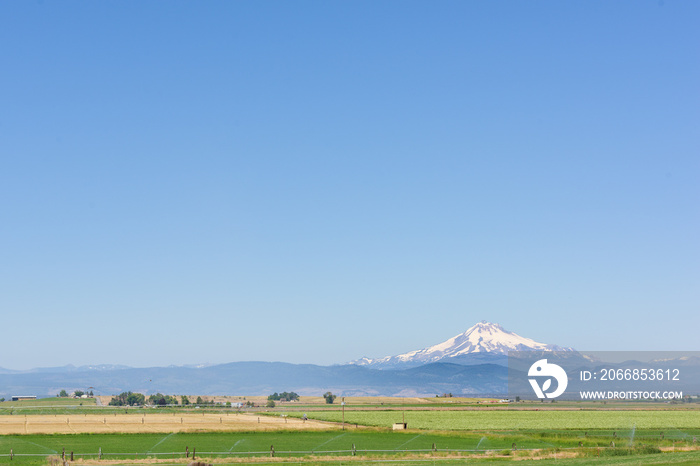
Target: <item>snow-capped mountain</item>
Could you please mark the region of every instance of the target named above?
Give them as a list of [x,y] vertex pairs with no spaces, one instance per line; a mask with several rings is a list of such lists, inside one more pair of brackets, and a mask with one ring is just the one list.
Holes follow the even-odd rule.
[[367,366],[377,369],[394,369],[411,367],[436,362],[449,362],[461,364],[475,364],[487,362],[503,363],[509,351],[572,351],[572,349],[538,342],[506,330],[498,324],[481,321],[464,332],[434,346],[398,355],[375,359],[364,357],[349,363],[354,365]]

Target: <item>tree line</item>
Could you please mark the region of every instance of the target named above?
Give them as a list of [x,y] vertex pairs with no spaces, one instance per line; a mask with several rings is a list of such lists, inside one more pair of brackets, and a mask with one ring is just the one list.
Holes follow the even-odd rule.
[[[83,395],[87,395],[89,397],[94,397],[93,391],[83,392],[85,391],[79,390],[75,390],[72,395],[74,397],[79,398],[83,396]],[[68,394],[68,392],[64,389],[62,389],[57,396],[58,397],[67,397],[72,396]]]
[[[166,395],[158,393],[148,396],[148,399],[144,394],[128,391],[113,396],[109,403],[110,406],[143,406],[147,404],[154,406],[170,406],[179,405],[186,406],[190,405],[203,406],[210,406],[215,404],[214,400],[206,401],[200,396],[197,397],[193,404],[186,395],[181,395],[179,401],[176,396]],[[230,406],[229,402],[226,406]]]

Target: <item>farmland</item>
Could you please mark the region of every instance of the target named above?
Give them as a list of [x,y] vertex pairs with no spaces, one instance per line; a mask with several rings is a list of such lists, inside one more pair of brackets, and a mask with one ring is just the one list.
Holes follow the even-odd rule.
[[[377,460],[416,464],[429,460],[448,465],[466,459],[477,462],[484,461],[537,458],[540,465],[555,461],[559,464],[696,464],[700,461],[697,440],[700,435],[700,413],[695,406],[656,404],[623,409],[626,404],[606,408],[591,404],[565,404],[543,407],[525,403],[511,406],[484,405],[482,400],[464,399],[448,404],[432,399],[377,399],[348,397],[344,415],[339,404],[327,405],[319,399],[303,399],[298,403],[281,403],[276,407],[237,410],[223,407],[118,408],[92,405],[51,404],[51,399],[0,405],[0,463],[31,466],[46,463],[47,458],[73,454],[74,462],[96,464],[155,462],[186,464],[195,453],[198,459],[219,463],[274,461],[292,460],[306,464],[368,463]],[[404,421],[409,425],[406,431],[391,431],[391,424]],[[305,413],[309,420],[300,419]]]
[[200,414],[186,412],[167,414],[137,412],[139,413],[128,414],[38,415],[22,415],[0,416],[0,434],[65,434],[88,433],[150,433],[199,431],[231,431],[254,430],[258,431],[273,430],[302,430],[328,428],[328,425],[310,420],[305,422],[297,418],[261,416],[231,412],[217,414],[204,412]]
[[[560,458],[575,453],[580,438],[557,435],[535,435],[512,433],[462,433],[452,434],[424,432],[395,432],[368,430],[314,431],[176,433],[41,435],[12,435],[0,437],[0,452],[13,448],[14,460],[9,460],[7,456],[0,458],[0,462],[13,461],[13,464],[39,464],[45,461],[44,455],[60,456],[65,451],[67,459],[74,454],[75,460],[104,461],[117,459],[126,462],[141,460],[183,461],[187,451],[202,458],[225,462],[251,457],[270,457],[271,447],[275,450],[276,458],[316,457],[319,462],[325,456],[343,456],[349,459],[354,445],[358,458],[393,455],[429,455],[437,459],[468,455],[479,458],[498,456],[523,458],[545,456],[559,452]],[[591,438],[584,440],[586,447],[607,447],[609,439]],[[625,439],[620,451],[624,451],[629,439]],[[669,441],[661,447],[668,448],[673,444]],[[511,451],[515,443],[521,450]]]
[[[467,410],[416,410],[398,411],[394,410],[374,411],[353,411],[348,409],[345,413],[345,422],[352,424],[387,427],[396,422],[406,422],[410,428],[425,430],[474,430],[549,429],[553,430],[570,429],[657,429],[661,430],[678,429],[700,430],[700,413],[696,411],[622,410],[494,410],[487,411]],[[306,411],[308,418],[341,423],[343,415],[337,409],[333,411]],[[300,416],[297,412],[289,416]]]

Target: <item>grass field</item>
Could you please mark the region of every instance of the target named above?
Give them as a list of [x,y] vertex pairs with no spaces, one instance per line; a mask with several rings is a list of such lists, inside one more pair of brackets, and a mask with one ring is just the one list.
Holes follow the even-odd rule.
[[269,432],[232,432],[149,434],[108,434],[5,436],[0,437],[0,451],[8,451],[12,447],[15,454],[58,454],[65,448],[68,452],[73,451],[77,454],[96,454],[101,447],[105,454],[116,455],[137,454],[144,457],[175,453],[182,455],[187,447],[202,452],[234,453],[269,452],[272,444],[278,453],[287,452],[336,451],[345,450],[349,452],[354,444],[358,450],[383,450],[387,451],[416,450],[430,451],[434,443],[440,450],[453,450],[500,449],[511,448],[513,442],[519,442],[525,448],[574,447],[578,444],[574,439],[543,440],[514,435],[495,435],[487,440],[483,436],[467,434],[458,435],[406,432],[353,431],[321,431],[307,432],[291,431]]
[[53,406],[74,405],[78,405],[82,404],[87,405],[95,405],[96,401],[95,398],[76,398],[54,397],[49,398],[43,398],[34,400],[6,401],[0,402],[0,408],[16,406],[30,406],[34,405],[39,406]]
[[[508,457],[516,456],[522,458],[533,456],[533,452],[523,451],[529,449],[541,449],[547,454],[559,449],[559,457],[567,456],[567,450],[576,451],[579,444],[579,438],[556,436],[540,436],[511,433],[485,435],[469,433],[451,434],[424,432],[353,431],[329,431],[230,432],[150,434],[9,435],[0,436],[0,451],[8,453],[11,448],[15,456],[13,464],[44,462],[43,456],[24,456],[29,455],[60,455],[64,450],[69,458],[72,451],[76,458],[97,460],[99,450],[103,455],[103,459],[183,459],[186,450],[199,452],[199,457],[229,459],[253,455],[268,457],[272,445],[278,457],[294,457],[318,454],[329,454],[335,456],[351,456],[351,450],[354,444],[358,456],[396,454],[427,454],[439,458],[462,451],[480,457],[497,454]],[[607,440],[595,438],[584,439],[584,447],[608,447]],[[624,451],[629,445],[620,445],[619,451]],[[0,457],[0,462],[11,461],[6,457]],[[514,442],[519,450],[511,452]],[[433,447],[439,450],[433,453]]]
[[[355,411],[345,409],[345,423],[371,426],[388,427],[397,422],[407,422],[409,428],[433,430],[477,430],[546,429],[554,430],[571,429],[644,429],[677,430],[700,429],[700,415],[697,411],[657,410],[652,411],[634,410],[531,410],[451,411],[433,410],[411,411]],[[306,411],[308,418],[341,423],[343,413],[339,410],[333,411]],[[290,412],[290,416],[300,416],[304,413]]]

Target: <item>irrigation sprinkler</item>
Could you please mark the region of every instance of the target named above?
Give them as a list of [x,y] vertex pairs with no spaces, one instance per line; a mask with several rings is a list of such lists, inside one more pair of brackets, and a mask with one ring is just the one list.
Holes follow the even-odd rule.
[[342,413],[342,429],[344,432],[345,428],[344,416],[345,408],[345,397],[342,397],[341,401]]

